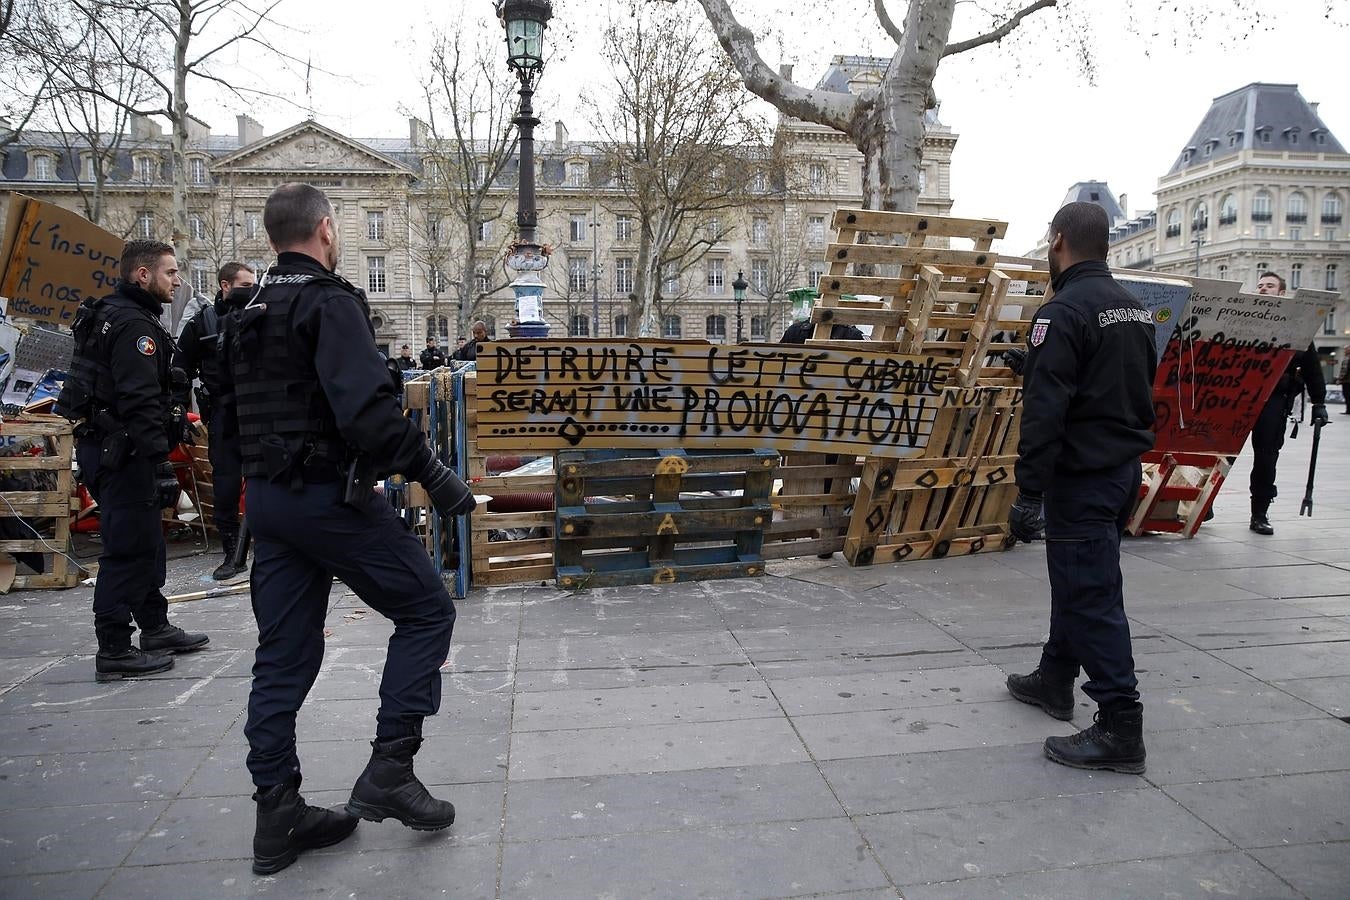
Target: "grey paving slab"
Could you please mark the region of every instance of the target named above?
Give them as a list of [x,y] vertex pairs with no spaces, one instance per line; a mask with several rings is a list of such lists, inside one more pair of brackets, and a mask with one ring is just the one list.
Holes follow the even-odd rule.
[[597,667],[636,667],[657,665],[685,667],[743,662],[747,659],[733,637],[724,631],[692,634],[681,632],[632,636],[562,636],[555,639],[521,640],[519,648],[518,666],[522,670],[549,670]]
[[882,675],[874,673],[796,678],[772,678],[770,682],[773,692],[788,713],[793,716],[931,706],[958,702],[973,703],[1001,700],[1007,697],[1005,673],[993,665],[982,665],[911,671],[902,670]]
[[1342,717],[1350,716],[1350,675],[1275,681],[1273,685],[1335,716]]
[[885,648],[873,651],[836,650],[833,654],[804,659],[782,659],[762,658],[755,660],[755,669],[766,678],[777,679],[828,676],[840,676],[869,673],[887,676],[894,672],[974,666],[989,662],[977,652],[963,647],[943,649],[892,650]]
[[1197,626],[1173,626],[1173,633],[1178,639],[1198,648],[1210,650],[1234,649],[1246,647],[1350,641],[1350,625],[1331,617],[1304,617],[1299,618],[1240,623],[1213,623]]
[[1309,564],[1295,567],[1229,569],[1213,573],[1214,577],[1221,578],[1227,583],[1274,598],[1313,597],[1331,594],[1343,594],[1350,590],[1350,571],[1322,564]]
[[1223,623],[1257,623],[1267,620],[1285,620],[1299,618],[1315,618],[1320,614],[1301,606],[1303,601],[1282,601],[1265,598],[1203,602],[1192,602],[1183,597],[1167,603],[1127,603],[1127,614],[1132,622],[1138,622],[1173,633],[1174,628],[1189,625]]
[[1241,848],[1259,848],[1330,841],[1339,842],[1350,840],[1350,816],[1346,816],[1346,798],[1350,796],[1350,771],[1311,773],[1171,786],[1165,789],[1175,800]]
[[1266,848],[1249,851],[1251,855],[1297,889],[1310,900],[1344,900],[1350,880],[1350,841],[1342,841]]
[[247,859],[120,868],[99,895],[99,900],[141,900],[164,895],[166,885],[172,885],[175,894],[208,898],[240,898],[258,896],[323,898],[404,898],[446,897],[476,900],[496,897],[497,849],[489,846],[428,846],[417,850],[311,853],[277,876],[261,878],[251,875]]
[[46,668],[60,663],[65,657],[34,657],[0,658],[0,686],[16,684],[26,680]]
[[1329,597],[1311,598],[1297,598],[1288,602],[1298,608],[1325,615],[1338,616],[1350,615],[1350,596],[1342,595]]
[[5,809],[30,809],[59,806],[80,806],[95,800],[106,803],[141,802],[171,799],[180,791],[210,751],[206,748],[183,748],[179,749],[129,750],[0,757],[0,773],[4,786]]
[[1071,769],[1053,764],[1044,758],[1041,740],[1023,744],[823,761],[820,769],[851,816],[959,806],[975,803],[1020,800],[1122,790],[1137,790],[1142,782],[1135,776]]
[[87,709],[112,710],[148,710],[201,706],[224,709],[235,703],[241,703],[248,690],[248,680],[240,678],[200,678],[186,679],[155,676],[150,678],[98,684],[92,678],[93,660],[89,660],[91,675],[87,682],[66,682],[51,684],[26,681],[0,696],[0,714]]
[[726,684],[698,684],[626,688],[603,690],[565,690],[517,694],[514,706],[514,729],[519,732],[635,725],[671,724],[682,722],[723,721],[782,716],[782,709],[763,683],[746,682]]
[[510,766],[511,780],[534,779],[685,770],[750,765],[767,765],[803,761],[808,757],[785,717],[727,722],[706,722],[675,725],[526,732],[513,736]]
[[974,875],[997,876],[1064,866],[1112,862],[1231,849],[1227,841],[1155,788],[886,814],[856,820],[891,877],[900,885],[956,880]]
[[1146,728],[1151,732],[1192,729],[1202,727],[1284,722],[1306,719],[1324,719],[1327,712],[1292,696],[1284,690],[1257,684],[1217,684],[1153,689],[1144,694]]
[[[506,845],[503,858],[502,895],[519,898],[646,897],[659,898],[696,898],[786,897],[888,886],[886,877],[865,849],[850,821],[843,818],[654,834],[600,837]],[[575,865],[578,858],[588,860],[587,866]]]
[[1039,711],[1009,698],[1005,701],[925,707],[911,710],[882,710],[796,717],[793,722],[816,759],[835,759],[1027,743],[1053,734],[1070,734],[1077,730],[1070,724],[1051,719]]
[[1107,896],[1121,900],[1215,896],[1259,898],[1266,900],[1293,900],[1302,896],[1248,855],[1239,852],[1211,853],[1056,869],[1049,871],[990,878],[970,878],[938,884],[904,886],[905,900],[1002,900],[1015,897],[1021,900],[1056,900],[1073,897]]
[[1247,684],[1255,688],[1255,680],[1251,674],[1208,652],[1196,649],[1135,656],[1136,672],[1141,692],[1164,687],[1181,687],[1202,684]]
[[526,692],[578,689],[634,688],[699,683],[733,683],[758,682],[762,680],[760,674],[747,658],[739,662],[707,665],[623,665],[576,668],[543,669],[535,671],[517,671],[514,682],[519,691]]
[[753,661],[800,659],[827,657],[841,652],[860,653],[899,653],[916,651],[959,650],[963,646],[943,630],[926,622],[904,622],[892,624],[870,623],[861,625],[838,623],[734,631],[735,637]]
[[1305,644],[1289,649],[1278,647],[1249,648],[1215,651],[1215,656],[1263,680],[1273,680],[1350,675],[1350,641]]
[[93,900],[101,888],[113,876],[115,869],[100,869],[38,875],[29,875],[0,878],[0,897],[25,898],[50,897],[65,900]]
[[7,876],[115,867],[123,861],[168,805],[163,802],[153,802],[40,808],[0,813],[0,844],[5,848],[0,857],[0,876]]
[[[202,710],[186,706],[145,711],[132,717],[127,711],[99,709],[52,710],[31,714],[14,714],[3,718],[3,752],[16,755],[49,755],[78,750],[173,749],[214,746],[222,736],[221,728],[226,727],[244,712],[242,706],[233,705],[223,708]],[[201,721],[205,714],[213,724],[205,726]]]
[[648,774],[522,781],[511,784],[506,821],[507,841],[529,841],[693,829],[767,822],[839,817],[843,811],[815,766],[810,763],[722,768]]
[[1329,716],[1296,723],[1252,724],[1182,731],[1150,732],[1148,713],[1146,709],[1145,722],[1149,780],[1157,784],[1175,784],[1211,780],[1350,769],[1350,725]]

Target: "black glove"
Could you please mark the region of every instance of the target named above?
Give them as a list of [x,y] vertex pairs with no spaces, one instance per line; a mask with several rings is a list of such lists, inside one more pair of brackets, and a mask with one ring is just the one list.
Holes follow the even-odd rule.
[[1314,403],[1312,406],[1311,421],[1314,426],[1324,426],[1329,424],[1329,417],[1326,405],[1323,403]]
[[173,466],[170,462],[165,461],[158,464],[155,469],[156,485],[156,495],[161,509],[176,509],[181,491]]
[[1002,356],[1005,363],[1018,377],[1022,376],[1024,369],[1027,356],[1027,351],[1020,348],[1016,348],[1004,352]]
[[477,506],[470,488],[457,475],[438,460],[432,458],[417,479],[429,496],[432,504],[441,515],[449,517],[463,515],[473,511]]
[[1037,491],[1021,490],[1011,509],[1009,520],[1010,532],[1018,541],[1029,542],[1040,539],[1043,535],[1044,528],[1043,505],[1043,494]]

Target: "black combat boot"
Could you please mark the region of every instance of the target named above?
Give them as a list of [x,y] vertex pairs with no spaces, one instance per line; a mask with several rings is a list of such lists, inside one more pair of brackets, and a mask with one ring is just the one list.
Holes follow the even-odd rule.
[[272,875],[291,865],[302,851],[330,846],[343,840],[353,833],[360,820],[339,809],[328,810],[308,805],[298,792],[299,777],[257,792],[252,797],[257,802],[253,871],[257,875]]
[[1254,532],[1266,536],[1273,535],[1275,531],[1268,518],[1269,501],[1260,502],[1253,499],[1252,504],[1252,514],[1249,529]]
[[136,649],[129,644],[124,648],[115,650],[111,649],[100,649],[96,657],[96,682],[106,682],[155,674],[169,670],[174,666],[174,660],[171,654],[164,652],[146,652]]
[[1008,689],[1013,697],[1025,703],[1039,707],[1053,718],[1066,721],[1072,718],[1074,710],[1074,681],[1059,683],[1053,682],[1046,678],[1038,669],[1027,675],[1010,675],[1007,680]]
[[455,821],[455,810],[452,803],[433,798],[413,772],[413,758],[422,743],[422,737],[413,736],[394,740],[372,742],[373,752],[367,767],[357,780],[346,808],[348,813],[371,821],[380,822],[393,817],[412,829],[422,831],[437,831],[449,826]]
[[221,538],[224,550],[224,561],[211,573],[214,581],[226,581],[246,571],[246,566],[235,566],[234,558],[238,543],[238,535],[221,533]]
[[167,623],[153,630],[142,630],[140,640],[142,651],[166,651],[172,653],[187,653],[202,649],[209,644],[209,638],[206,634],[186,632],[182,629]]
[[1099,709],[1094,718],[1094,724],[1087,729],[1068,737],[1052,736],[1045,741],[1044,752],[1050,760],[1067,766],[1084,769],[1103,769],[1129,774],[1144,774],[1146,753],[1142,735],[1142,705],[1135,703],[1127,707],[1113,710]]

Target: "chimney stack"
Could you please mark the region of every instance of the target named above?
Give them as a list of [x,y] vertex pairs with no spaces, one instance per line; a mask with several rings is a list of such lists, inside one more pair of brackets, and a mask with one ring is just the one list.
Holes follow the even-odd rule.
[[411,144],[414,149],[419,149],[425,146],[427,140],[428,130],[426,123],[414,116],[409,118],[409,132]]
[[263,139],[265,135],[262,125],[247,115],[241,114],[237,116],[238,143],[240,148],[251,145]]
[[555,122],[555,143],[562,147],[569,142],[569,133],[565,124],[561,119]]
[[1122,193],[1119,198],[1119,204],[1126,221],[1130,220],[1128,197],[1128,193]]

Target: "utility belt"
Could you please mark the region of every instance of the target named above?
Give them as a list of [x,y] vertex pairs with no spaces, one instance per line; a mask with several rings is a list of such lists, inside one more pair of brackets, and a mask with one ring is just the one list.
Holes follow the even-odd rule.
[[289,485],[291,491],[300,491],[304,483],[322,483],[341,480],[355,455],[344,442],[315,436],[296,436],[288,438],[273,433],[264,435],[259,439],[264,477],[274,483]]
[[100,445],[100,469],[120,471],[134,452],[128,430],[114,417],[108,408],[96,412],[74,429],[74,436],[81,441],[97,441]]

